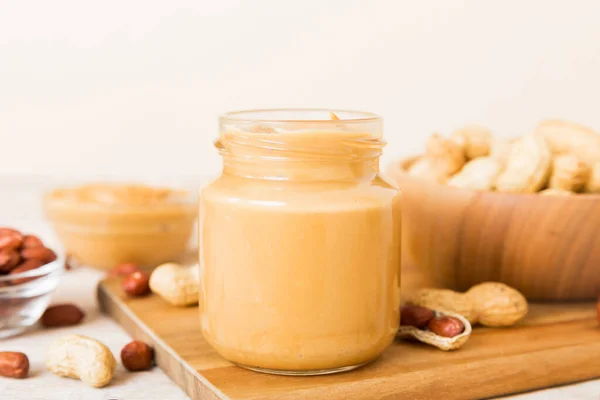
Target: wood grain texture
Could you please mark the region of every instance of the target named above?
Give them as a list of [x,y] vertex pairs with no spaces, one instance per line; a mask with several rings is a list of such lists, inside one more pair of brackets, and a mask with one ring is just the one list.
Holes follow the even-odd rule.
[[256,373],[234,366],[216,354],[200,335],[198,308],[174,309],[156,295],[131,300],[123,294],[117,281],[103,281],[99,287],[99,299],[103,310],[114,318],[134,337],[152,344],[156,349],[158,365],[193,399],[278,400],[304,399],[309,400],[362,399],[473,399],[520,392],[600,377],[600,327],[597,322],[595,304],[551,304],[533,305],[527,318],[517,327],[506,329],[476,328],[468,343],[458,351],[444,352],[425,345],[397,340],[378,360],[367,366],[351,372],[335,375],[312,377],[285,377]]
[[580,301],[595,299],[600,292],[600,196],[590,194],[574,196],[542,196],[535,194],[516,194],[460,189],[422,181],[406,174],[401,163],[391,167],[388,176],[395,181],[402,192],[402,225],[403,239],[402,268],[418,271],[424,284],[464,291],[475,284],[487,281],[501,281],[521,291],[529,300]]

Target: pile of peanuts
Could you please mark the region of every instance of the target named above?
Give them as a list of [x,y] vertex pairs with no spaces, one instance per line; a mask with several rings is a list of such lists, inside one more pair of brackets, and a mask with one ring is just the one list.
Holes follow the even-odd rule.
[[408,174],[424,180],[459,188],[515,193],[538,193],[542,195],[565,196],[581,193],[600,193],[600,134],[582,125],[562,120],[544,120],[533,131],[522,136],[509,139],[494,136],[491,130],[483,126],[469,125],[452,132],[448,138],[435,133],[427,139],[425,153],[413,161],[407,168]]
[[[24,234],[12,228],[2,227],[0,230],[0,275],[14,275],[38,268],[57,259],[56,254],[51,249],[47,248],[37,236]],[[14,280],[13,284],[24,283],[19,280]]]

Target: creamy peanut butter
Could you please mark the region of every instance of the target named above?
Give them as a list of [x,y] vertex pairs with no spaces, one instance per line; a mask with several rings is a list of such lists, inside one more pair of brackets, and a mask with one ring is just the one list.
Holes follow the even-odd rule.
[[196,215],[196,207],[195,202],[188,192],[140,185],[116,184],[93,184],[71,188],[57,189],[49,193],[44,200],[45,211],[65,249],[66,253],[81,263],[102,268],[111,268],[122,262],[132,262],[150,266],[176,259],[184,253],[191,235]]
[[200,217],[202,292],[200,301],[202,330],[205,338],[224,358],[247,367],[289,373],[316,373],[361,365],[378,357],[392,341],[398,328],[400,237],[400,218],[395,203],[398,199],[397,191],[378,177],[378,159],[383,145],[377,132],[362,131],[356,126],[344,126],[341,119],[340,126],[308,128],[296,121],[298,128],[291,131],[224,130],[217,145],[224,158],[223,175],[201,192]]

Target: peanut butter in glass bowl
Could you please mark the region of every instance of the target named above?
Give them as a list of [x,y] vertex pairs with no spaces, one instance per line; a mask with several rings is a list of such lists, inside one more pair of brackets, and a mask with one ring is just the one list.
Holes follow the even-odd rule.
[[109,269],[120,263],[127,262],[137,263],[143,266],[152,266],[177,259],[185,253],[192,233],[197,214],[196,199],[189,191],[129,184],[90,184],[76,187],[55,189],[44,197],[44,210],[60,240],[67,255],[79,263],[103,269]]

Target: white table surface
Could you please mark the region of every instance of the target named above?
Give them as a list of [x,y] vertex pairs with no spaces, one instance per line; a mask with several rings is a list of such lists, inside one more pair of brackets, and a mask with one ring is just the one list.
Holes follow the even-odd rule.
[[[29,356],[31,366],[29,379],[20,380],[10,379],[0,377],[0,400],[145,400],[149,399],[166,400],[183,400],[189,398],[158,367],[146,372],[130,373],[125,371],[120,364],[119,356],[120,350],[131,338],[119,325],[98,311],[95,288],[102,274],[92,269],[80,268],[67,273],[62,280],[52,299],[53,303],[72,302],[81,306],[87,314],[84,322],[79,326],[47,330],[36,327],[17,337],[0,340],[0,351],[23,351]],[[110,348],[119,363],[115,376],[109,386],[99,389],[89,388],[80,381],[57,377],[46,370],[44,364],[45,349],[52,340],[64,334],[79,333],[101,340]],[[44,222],[39,206],[40,187],[32,188],[30,183],[20,185],[0,181],[0,226],[12,226],[24,231],[37,234],[52,248],[61,248],[48,225]],[[600,380],[587,382],[507,397],[511,399],[526,400],[600,400]]]

